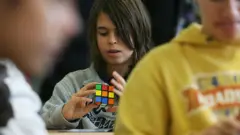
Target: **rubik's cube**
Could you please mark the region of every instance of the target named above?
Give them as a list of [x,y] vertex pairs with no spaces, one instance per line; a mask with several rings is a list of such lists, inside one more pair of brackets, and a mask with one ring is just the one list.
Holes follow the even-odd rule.
[[96,91],[95,98],[94,100],[95,104],[104,106],[105,104],[105,106],[110,105],[114,105],[114,101],[115,95],[113,91],[114,89],[114,87],[112,86],[107,85],[103,84],[96,84]]

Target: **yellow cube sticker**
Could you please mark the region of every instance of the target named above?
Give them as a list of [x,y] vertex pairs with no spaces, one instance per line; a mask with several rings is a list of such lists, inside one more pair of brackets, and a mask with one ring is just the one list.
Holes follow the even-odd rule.
[[101,91],[96,91],[96,95],[99,96],[101,96]]
[[109,92],[109,96],[107,97],[111,98],[114,98],[114,93],[113,92]]

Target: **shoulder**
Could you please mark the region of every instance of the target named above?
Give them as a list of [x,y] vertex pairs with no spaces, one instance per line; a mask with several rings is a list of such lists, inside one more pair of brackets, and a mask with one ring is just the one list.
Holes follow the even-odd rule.
[[65,76],[67,77],[67,78],[79,80],[87,80],[91,79],[89,80],[95,80],[93,79],[98,77],[98,75],[96,71],[93,66],[92,64],[90,67],[85,69],[79,70],[72,72],[71,72]]
[[172,58],[174,53],[174,55],[179,55],[181,52],[181,46],[178,44],[180,43],[170,42],[162,45],[160,45],[152,49],[146,56],[149,58],[155,58],[159,60],[160,59],[162,60]]
[[69,86],[70,88],[70,86],[75,88],[78,89],[82,87],[84,85],[91,82],[102,82],[99,76],[93,67],[93,65],[89,66],[91,67],[85,69],[79,70],[72,72],[68,73],[58,84],[58,85],[62,85]]
[[164,65],[168,64],[173,61],[171,60],[178,59],[179,59],[179,56],[182,57],[181,48],[179,44],[178,43],[174,43],[170,42],[171,43],[165,43],[167,44],[160,45],[152,49],[149,53],[145,55],[141,61],[140,62],[139,61],[140,65],[144,65],[148,67],[148,66],[153,65]]
[[149,53],[144,56],[143,60],[142,60],[138,63],[142,63],[141,65],[149,66],[154,65],[154,67],[161,66],[169,66],[175,63],[176,64],[182,60],[186,59],[185,58],[183,54],[181,45],[178,43],[174,42],[170,42],[162,45],[160,45],[152,49]]
[[136,77],[134,78],[139,78],[148,77],[152,79],[155,77],[155,79],[159,80],[163,78],[162,77],[168,74],[172,74],[172,73],[176,72],[176,67],[178,67],[180,69],[186,65],[186,59],[182,50],[181,45],[180,45],[177,43],[168,43],[157,47],[153,48],[149,53],[144,56],[142,60],[139,61],[139,62],[134,69],[131,77],[129,78],[133,78],[134,75]]

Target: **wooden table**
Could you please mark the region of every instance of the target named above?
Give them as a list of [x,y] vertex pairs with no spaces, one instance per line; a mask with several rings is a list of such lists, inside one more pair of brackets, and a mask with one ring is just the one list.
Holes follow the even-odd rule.
[[67,132],[60,132],[56,130],[50,130],[48,131],[49,135],[113,135],[113,133],[103,133],[105,132],[99,133],[81,133]]

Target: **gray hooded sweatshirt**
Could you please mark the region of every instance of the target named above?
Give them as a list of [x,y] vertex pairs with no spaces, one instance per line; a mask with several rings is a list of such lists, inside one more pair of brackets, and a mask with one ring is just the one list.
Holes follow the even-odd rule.
[[[70,73],[64,77],[61,81],[57,83],[54,89],[53,93],[51,97],[44,105],[40,113],[44,120],[48,128],[62,129],[66,128],[93,129],[112,129],[114,126],[115,119],[116,117],[116,113],[108,112],[106,112],[106,108],[102,107],[96,108],[80,119],[73,121],[67,121],[63,116],[61,112],[63,107],[68,101],[74,93],[78,92],[83,86],[91,82],[93,82],[106,83],[101,80],[99,76],[95,70],[93,65],[92,64],[89,68],[82,70],[80,70]],[[119,104],[118,103],[118,100],[117,100],[115,105]]]

